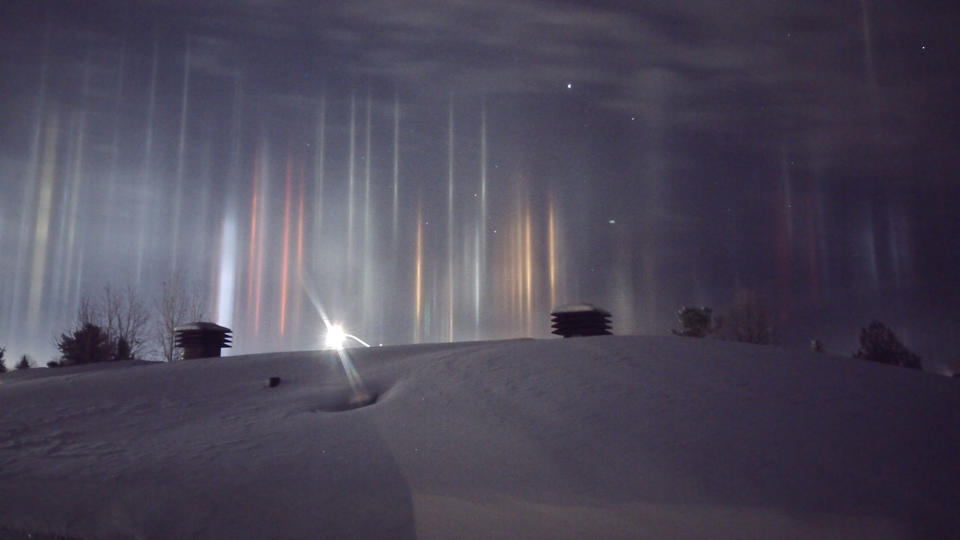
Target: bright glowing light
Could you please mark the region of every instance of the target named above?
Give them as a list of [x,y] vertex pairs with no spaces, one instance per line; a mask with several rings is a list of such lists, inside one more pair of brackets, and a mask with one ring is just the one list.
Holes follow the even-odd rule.
[[344,350],[347,339],[352,340],[365,347],[370,347],[370,345],[355,335],[347,333],[341,324],[326,324],[327,329],[324,340],[324,349]]
[[336,324],[332,324],[328,326],[325,338],[325,349],[343,350],[344,346],[344,342],[346,341],[347,335],[342,325]]

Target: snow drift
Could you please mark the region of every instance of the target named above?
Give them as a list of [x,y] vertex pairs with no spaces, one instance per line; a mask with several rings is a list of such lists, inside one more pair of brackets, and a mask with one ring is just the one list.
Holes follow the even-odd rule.
[[855,360],[780,349],[674,337],[599,337],[541,341],[525,340],[353,349],[348,352],[372,404],[351,409],[353,391],[335,351],[266,354],[153,365],[119,364],[32,371],[0,376],[0,536],[92,538],[545,537],[803,537],[868,538],[960,537],[960,388],[956,380]]

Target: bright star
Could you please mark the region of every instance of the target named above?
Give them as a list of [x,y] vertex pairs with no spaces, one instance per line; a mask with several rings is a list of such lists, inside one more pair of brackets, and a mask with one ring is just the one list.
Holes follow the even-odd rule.
[[568,82],[566,86],[567,89],[572,89],[573,85],[573,83],[572,82]]

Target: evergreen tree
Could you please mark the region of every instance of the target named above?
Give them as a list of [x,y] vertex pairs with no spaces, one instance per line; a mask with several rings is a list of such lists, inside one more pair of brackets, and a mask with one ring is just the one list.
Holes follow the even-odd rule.
[[7,369],[3,360],[5,352],[5,348],[1,347],[0,348],[0,373],[4,373],[8,370]]
[[23,355],[17,364],[15,369],[20,370],[30,369],[32,366],[28,355]]
[[867,328],[862,328],[860,334],[860,350],[855,353],[853,357],[867,360],[914,369],[922,369],[922,361],[921,357],[907,349],[899,340],[890,328],[878,321],[873,320]]
[[57,342],[57,346],[67,364],[83,364],[107,361],[115,358],[116,348],[106,331],[100,327],[88,322],[70,334],[62,334]]

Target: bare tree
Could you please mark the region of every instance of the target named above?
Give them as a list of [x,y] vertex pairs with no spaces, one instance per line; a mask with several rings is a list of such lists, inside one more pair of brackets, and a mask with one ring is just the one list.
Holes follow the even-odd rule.
[[150,312],[141,300],[133,287],[129,284],[123,289],[118,291],[107,285],[104,289],[99,308],[103,324],[111,340],[116,346],[118,360],[135,359],[142,358],[146,351],[149,324],[150,320]]
[[88,324],[91,324],[101,326],[100,313],[97,305],[94,304],[88,296],[85,293],[80,299],[77,317],[77,328],[81,328]]
[[187,284],[179,274],[174,274],[169,280],[164,282],[161,297],[155,302],[154,309],[156,313],[155,326],[155,338],[159,349],[164,360],[169,362],[179,359],[179,352],[175,345],[175,326],[190,322],[201,321],[204,317],[203,296],[200,292],[200,288],[195,283]]

